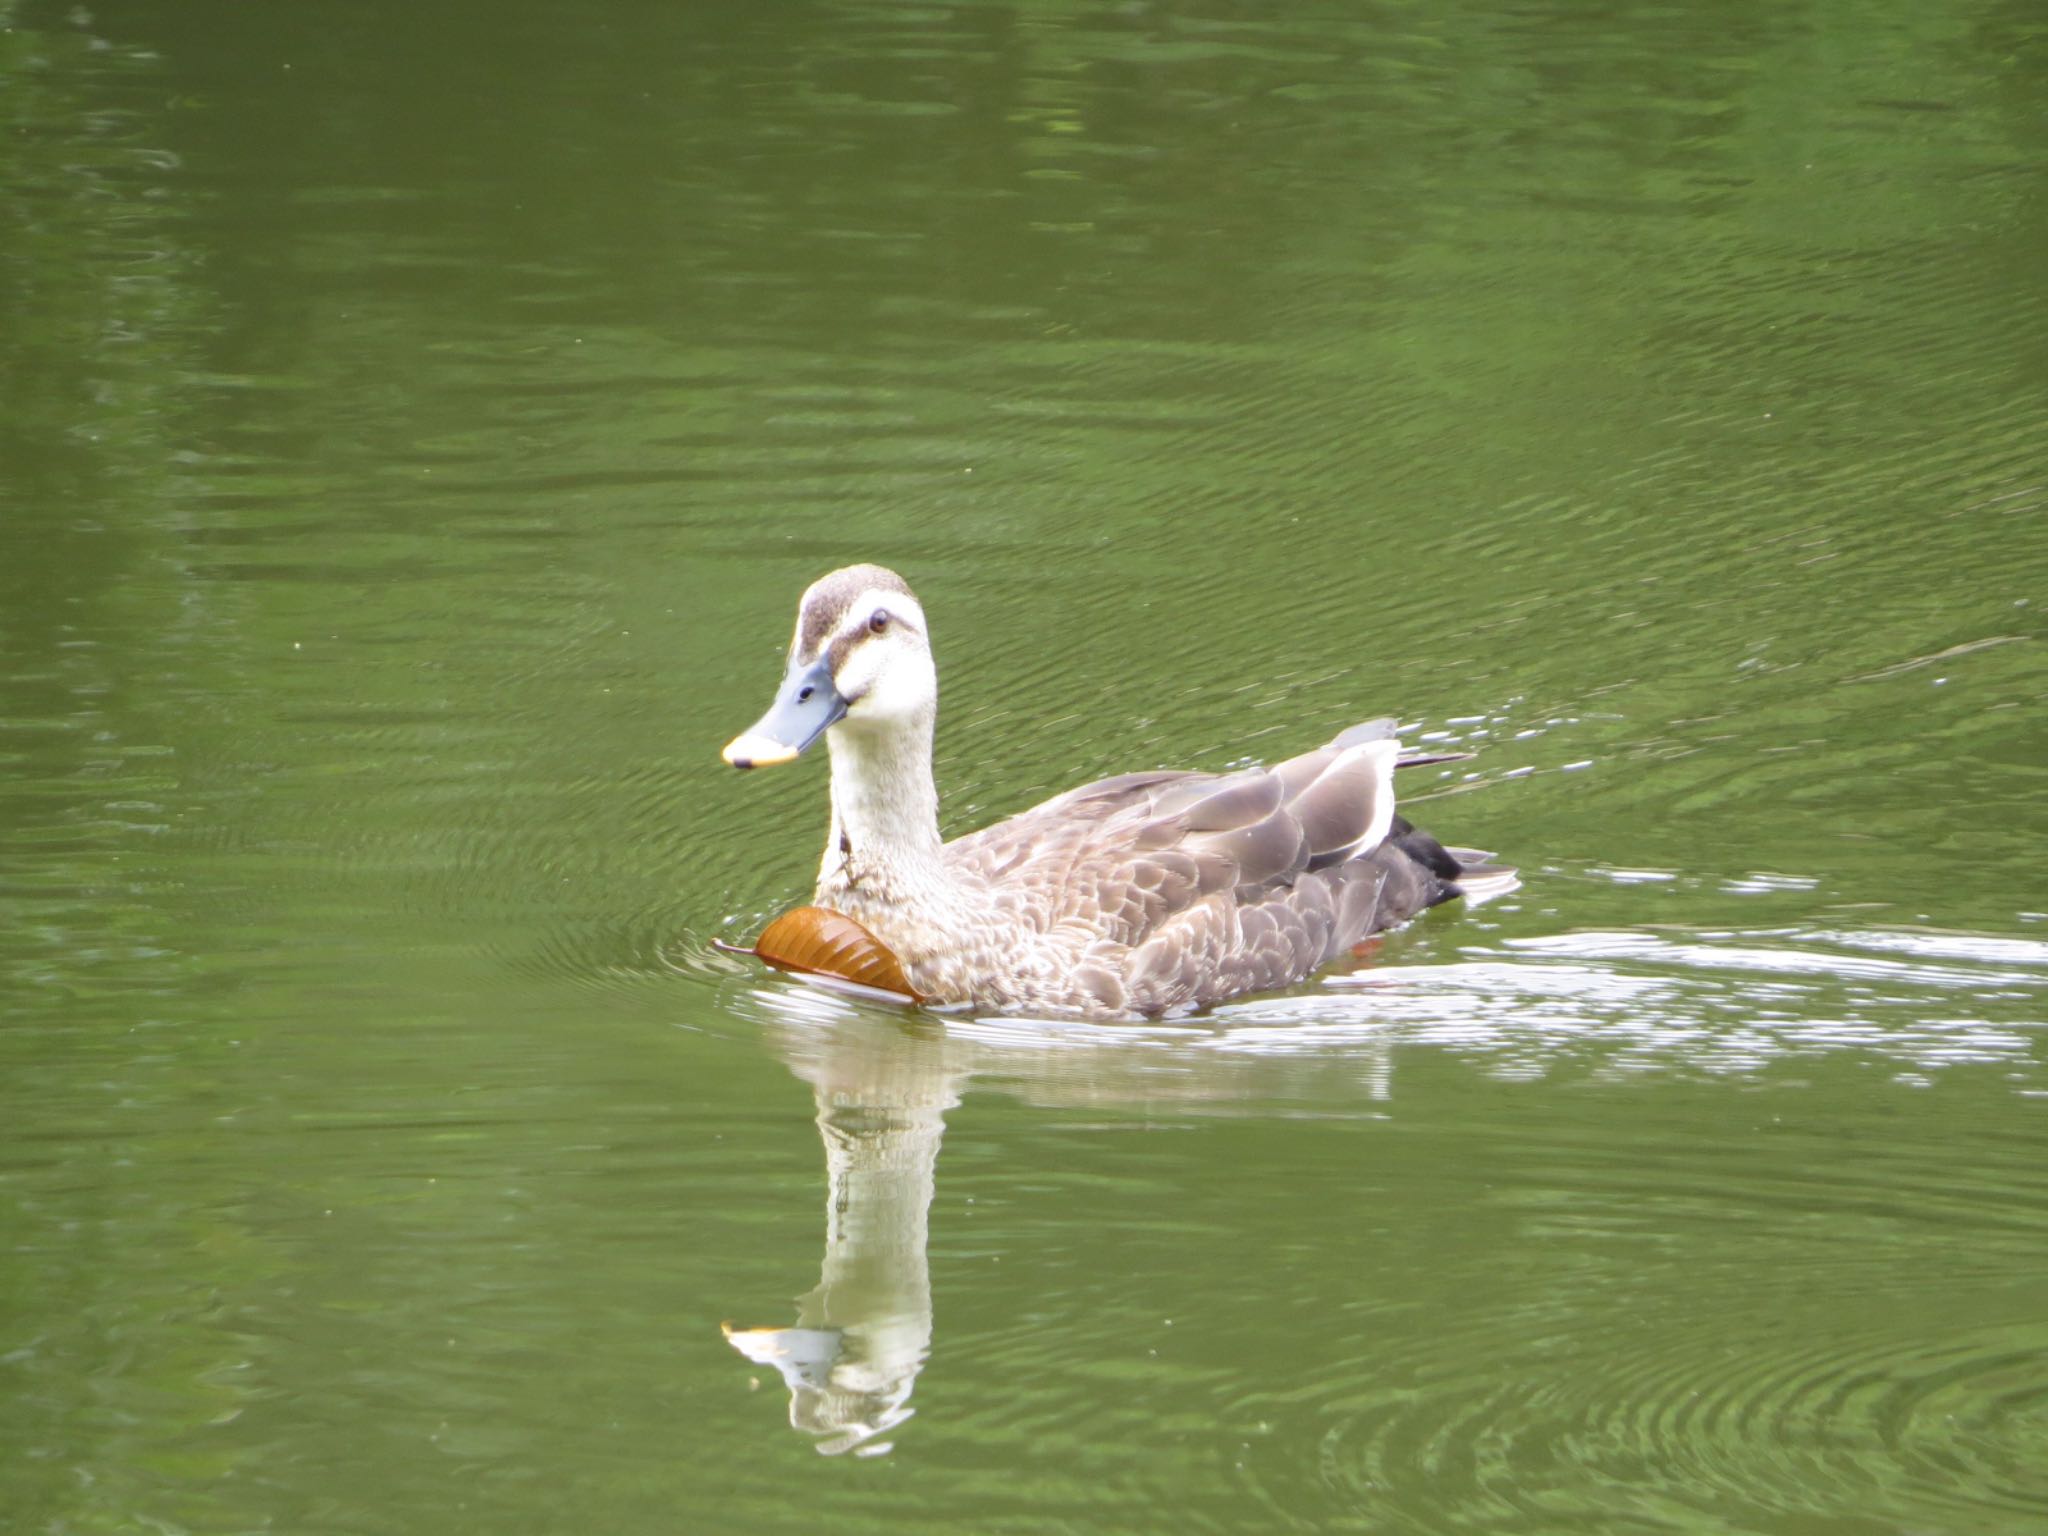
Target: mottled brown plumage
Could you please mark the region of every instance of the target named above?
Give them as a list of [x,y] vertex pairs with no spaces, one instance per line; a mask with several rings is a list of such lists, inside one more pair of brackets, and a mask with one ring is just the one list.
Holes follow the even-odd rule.
[[814,901],[854,920],[900,965],[905,990],[935,1004],[1096,1017],[1164,1016],[1299,980],[1367,937],[1467,890],[1504,888],[1513,872],[1476,867],[1481,856],[1450,851],[1394,814],[1393,771],[1403,760],[1391,720],[1371,721],[1282,764],[1219,775],[1155,770],[1090,783],[949,844],[940,844],[929,758],[937,692],[921,607],[895,573],[869,565],[831,573],[805,594],[778,703],[725,753],[738,766],[786,760],[824,733],[832,753],[833,822]]

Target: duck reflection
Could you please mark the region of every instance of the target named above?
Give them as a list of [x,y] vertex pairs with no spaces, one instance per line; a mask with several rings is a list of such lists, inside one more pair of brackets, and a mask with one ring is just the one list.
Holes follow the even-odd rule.
[[748,1009],[794,1074],[812,1088],[827,1170],[825,1251],[818,1285],[799,1299],[797,1321],[788,1327],[724,1328],[728,1339],[748,1360],[776,1369],[790,1394],[790,1422],[827,1454],[882,1454],[892,1447],[887,1435],[911,1416],[910,1394],[932,1348],[934,1317],[928,1263],[928,1222],[946,1116],[975,1078],[1043,1107],[1116,1106],[1164,1113],[1227,1112],[1233,1100],[1269,1107],[1278,1099],[1333,1098],[1352,1114],[1388,1095],[1390,1058],[1384,1041],[1348,1039],[1338,1055],[1266,1054],[1266,1032],[1254,1026],[1235,1050],[1230,1033],[1213,1028],[1005,1027],[855,1003],[793,981],[752,992]]
[[816,1437],[821,1454],[880,1453],[890,1448],[883,1436],[913,1414],[907,1399],[931,1347],[933,1317],[927,1253],[928,1221],[945,1113],[956,1104],[969,1071],[947,1061],[943,1033],[931,1020],[856,1017],[835,1019],[824,1029],[783,1036],[779,1043],[793,1071],[812,1085],[827,1168],[825,1252],[819,1283],[798,1301],[798,1319],[792,1327],[739,1329],[726,1325],[727,1338],[744,1356],[779,1372],[791,1393],[791,1426]]

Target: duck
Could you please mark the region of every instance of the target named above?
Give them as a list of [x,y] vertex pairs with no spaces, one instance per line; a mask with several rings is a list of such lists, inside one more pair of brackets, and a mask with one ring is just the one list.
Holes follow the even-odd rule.
[[938,1009],[1094,1020],[1175,1018],[1245,994],[1288,987],[1441,902],[1501,894],[1517,877],[1480,851],[1447,847],[1396,813],[1395,770],[1469,755],[1403,751],[1394,719],[1365,720],[1314,749],[1274,764],[1220,772],[1151,769],[1090,782],[951,842],[942,840],[933,765],[938,679],[927,616],[906,580],[886,566],[859,563],[824,574],[802,593],[781,682],[767,713],[723,748],[724,762],[744,771],[791,763],[823,738],[829,751],[830,825],[811,905],[776,919],[751,952],[784,969],[834,976]]

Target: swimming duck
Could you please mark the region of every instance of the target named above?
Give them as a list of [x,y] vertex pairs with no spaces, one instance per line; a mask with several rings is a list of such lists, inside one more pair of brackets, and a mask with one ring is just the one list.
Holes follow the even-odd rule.
[[724,748],[724,761],[743,770],[790,762],[823,736],[829,746],[831,822],[812,907],[784,916],[764,934],[758,953],[774,962],[777,931],[826,932],[867,969],[798,962],[791,966],[871,979],[927,1005],[1090,1018],[1162,1017],[1298,981],[1372,935],[1456,896],[1494,894],[1514,883],[1513,871],[1485,866],[1486,854],[1448,849],[1395,813],[1394,769],[1445,757],[1403,754],[1391,720],[1371,720],[1278,765],[1220,774],[1150,770],[1089,783],[979,831],[942,843],[931,760],[938,687],[926,616],[905,580],[884,566],[863,564],[832,571],[803,593],[781,686],[768,713]]

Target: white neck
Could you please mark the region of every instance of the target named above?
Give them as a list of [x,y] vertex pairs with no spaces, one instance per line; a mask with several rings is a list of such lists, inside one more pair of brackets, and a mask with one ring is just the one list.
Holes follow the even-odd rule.
[[820,872],[818,891],[820,902],[850,912],[847,897],[864,898],[855,905],[911,899],[945,883],[931,757],[935,711],[924,710],[906,722],[876,723],[843,721],[830,730],[832,826]]

